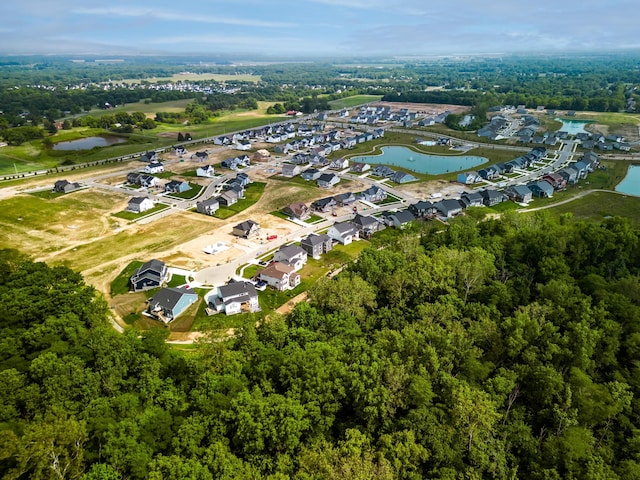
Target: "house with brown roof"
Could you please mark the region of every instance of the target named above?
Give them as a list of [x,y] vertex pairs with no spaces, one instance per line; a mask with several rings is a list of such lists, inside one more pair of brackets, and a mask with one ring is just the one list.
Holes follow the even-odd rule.
[[290,217],[296,218],[300,220],[305,220],[309,218],[311,214],[309,207],[305,204],[301,202],[295,202],[283,208],[282,212]]
[[265,282],[270,286],[280,291],[292,289],[300,284],[300,275],[296,273],[294,267],[281,262],[276,261],[267,266],[265,269],[258,271],[257,278]]

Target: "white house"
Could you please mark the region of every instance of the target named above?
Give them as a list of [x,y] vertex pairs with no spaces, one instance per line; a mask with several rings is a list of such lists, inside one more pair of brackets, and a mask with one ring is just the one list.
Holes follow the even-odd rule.
[[273,262],[266,268],[258,272],[258,278],[278,290],[282,291],[294,288],[300,283],[300,275],[296,273],[293,267],[284,263],[278,262]]
[[307,252],[297,245],[282,245],[275,253],[273,259],[278,262],[283,262],[293,267],[295,272],[299,270],[307,263]]
[[331,239],[335,240],[344,245],[348,245],[354,240],[359,240],[359,231],[356,225],[351,222],[347,222],[337,223],[330,227],[327,234]]
[[144,172],[150,174],[155,174],[164,172],[164,167],[162,163],[157,161],[155,161],[150,163],[144,167]]
[[133,212],[140,213],[154,208],[154,202],[150,198],[146,197],[132,197],[129,202],[127,209]]
[[211,165],[206,165],[204,166],[198,167],[196,170],[196,176],[201,177],[213,177],[214,175],[214,167]]

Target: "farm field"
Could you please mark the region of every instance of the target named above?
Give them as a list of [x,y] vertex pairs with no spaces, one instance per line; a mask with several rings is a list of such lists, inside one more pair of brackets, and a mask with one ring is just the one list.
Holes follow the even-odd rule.
[[372,102],[379,101],[382,97],[382,95],[357,95],[353,96],[347,97],[340,99],[334,100],[329,102],[331,109],[336,110],[340,109],[353,107],[361,105]]

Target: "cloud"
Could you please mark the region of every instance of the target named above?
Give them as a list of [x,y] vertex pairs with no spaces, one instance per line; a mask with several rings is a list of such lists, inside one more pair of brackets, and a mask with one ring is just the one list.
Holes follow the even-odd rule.
[[261,27],[272,28],[282,28],[291,27],[293,23],[258,20],[247,18],[237,18],[218,16],[204,15],[193,12],[185,13],[178,11],[161,10],[154,8],[118,7],[119,8],[112,7],[110,8],[81,8],[72,10],[72,13],[80,15],[91,15],[153,19],[186,22],[193,22],[213,24],[219,24],[239,26]]

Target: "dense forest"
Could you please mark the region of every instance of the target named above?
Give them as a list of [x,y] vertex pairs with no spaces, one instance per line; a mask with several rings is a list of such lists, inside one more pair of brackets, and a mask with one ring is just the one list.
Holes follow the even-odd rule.
[[191,352],[176,351],[165,343],[166,328],[118,333],[108,323],[108,306],[80,276],[67,268],[35,263],[15,250],[0,251],[0,310],[3,314],[0,356],[0,476],[9,479],[235,479],[239,478],[310,479],[640,479],[640,371],[637,360],[640,349],[640,230],[619,217],[596,223],[575,222],[568,214],[556,220],[543,215],[504,214],[502,218],[477,222],[465,216],[440,232],[429,222],[401,232],[383,231],[355,262],[335,278],[321,280],[310,291],[310,302],[299,304],[292,313],[256,326],[250,321],[232,340],[204,342]]

